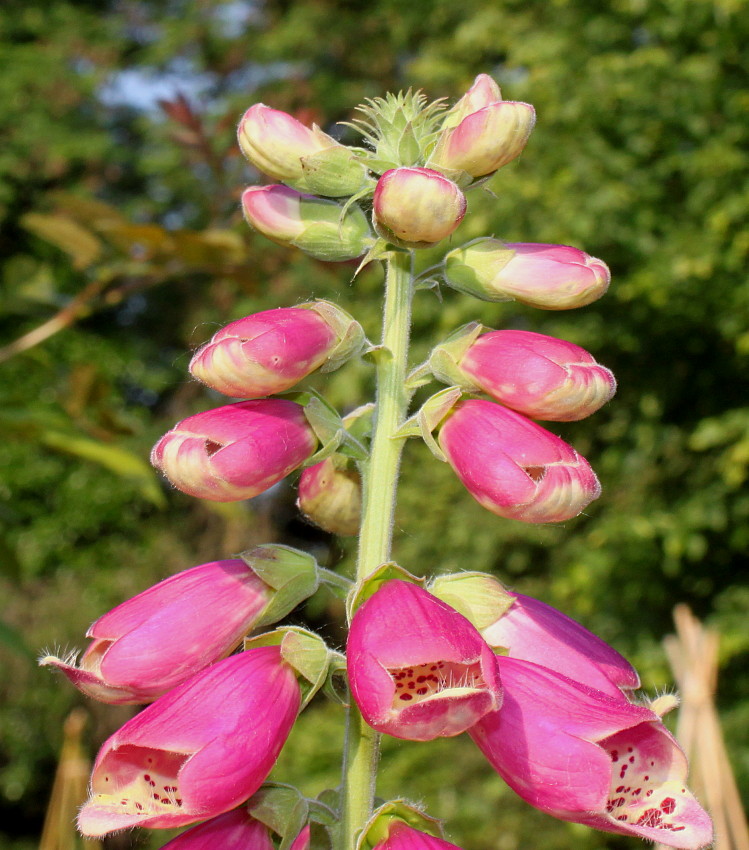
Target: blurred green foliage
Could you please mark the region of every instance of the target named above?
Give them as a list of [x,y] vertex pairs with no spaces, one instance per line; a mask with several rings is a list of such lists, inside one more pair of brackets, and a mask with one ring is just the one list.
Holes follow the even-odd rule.
[[[320,264],[268,244],[243,226],[236,204],[243,185],[261,179],[237,156],[232,133],[242,111],[258,100],[330,128],[364,98],[415,85],[433,96],[457,97],[480,71],[495,76],[508,99],[532,101],[539,121],[524,154],[470,199],[471,210],[454,243],[489,233],[508,240],[571,243],[607,260],[614,274],[609,295],[585,309],[557,315],[512,305],[486,305],[448,291],[419,294],[415,312],[415,362],[455,326],[466,321],[539,330],[582,344],[616,372],[621,387],[613,402],[592,419],[555,428],[592,461],[605,492],[584,516],[559,528],[500,521],[471,501],[448,469],[415,443],[406,451],[396,531],[396,558],[411,571],[492,569],[512,586],[564,608],[637,661],[647,688],[662,686],[669,674],[660,644],[676,602],[686,602],[723,634],[719,703],[739,783],[749,792],[749,690],[744,552],[749,544],[749,408],[747,404],[749,203],[749,87],[745,59],[749,22],[746,0],[485,0],[360,3],[322,0],[7,0],[0,9],[0,138],[0,419],[5,437],[0,463],[0,555],[2,687],[0,773],[0,848],[35,847],[66,712],[84,702],[92,714],[91,751],[128,713],[91,704],[31,662],[41,648],[80,646],[88,624],[109,607],[178,569],[272,540],[308,547],[326,564],[347,567],[353,548],[299,523],[289,486],[246,505],[200,504],[162,486],[145,462],[151,445],[174,421],[218,401],[185,377],[189,353],[220,324],[254,311],[320,297],[337,299],[376,337],[381,276],[371,270],[352,283],[353,267]],[[380,793],[422,800],[447,821],[451,840],[474,850],[532,846],[620,847],[625,840],[550,820],[515,800],[465,739],[425,745],[387,742]],[[339,754],[337,709],[314,703],[282,756],[277,775],[314,793],[335,783]],[[370,367],[353,364],[317,384],[343,410],[369,398]],[[314,599],[298,617],[341,643],[341,607]],[[123,837],[107,843],[113,848],[147,840]]]

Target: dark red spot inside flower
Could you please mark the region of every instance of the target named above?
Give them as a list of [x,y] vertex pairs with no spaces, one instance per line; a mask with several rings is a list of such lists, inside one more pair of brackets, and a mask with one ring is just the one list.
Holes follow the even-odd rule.
[[644,812],[636,822],[636,825],[654,828],[659,827],[662,821],[662,814],[658,809],[650,808]]
[[676,801],[672,798],[668,797],[663,800],[660,805],[661,810],[665,813],[669,814],[673,813],[676,807]]
[[412,695],[408,693],[402,693],[404,694],[400,694],[400,699],[405,701],[409,701],[412,699]]
[[206,453],[209,457],[213,455],[221,449],[223,445],[215,441],[210,440],[206,439],[204,444],[204,448]]

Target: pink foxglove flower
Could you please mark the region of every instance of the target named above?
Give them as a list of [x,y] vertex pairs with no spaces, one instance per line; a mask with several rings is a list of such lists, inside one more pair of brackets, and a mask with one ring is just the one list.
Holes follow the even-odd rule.
[[483,74],[477,77],[472,87],[446,116],[443,130],[429,159],[428,166],[459,172],[463,171],[475,178],[490,175],[517,157],[523,150],[535,123],[535,110],[530,104],[502,100],[499,88],[491,78]]
[[245,218],[252,227],[272,241],[284,246],[291,245],[299,248],[314,258],[331,262],[347,261],[361,256],[373,242],[368,220],[360,208],[354,204],[344,214],[343,207],[336,202],[301,193],[283,185],[251,186],[242,194],[242,207]]
[[713,834],[709,818],[686,787],[687,762],[681,749],[653,711],[620,698],[613,698],[535,664],[501,656],[498,660],[506,696],[501,710],[483,717],[469,732],[491,764],[514,791],[532,805],[560,819],[581,823],[601,830],[635,836],[686,850],[696,850],[710,843]]
[[616,390],[616,381],[610,370],[598,364],[586,350],[572,343],[537,333],[517,330],[499,330],[483,334],[469,348],[460,360],[459,368],[476,386],[503,404],[533,419],[561,421],[578,420],[589,416],[610,400]]
[[314,191],[334,198],[354,194],[364,183],[365,169],[354,158],[353,152],[339,143],[315,125],[309,128],[288,114],[259,103],[249,108],[241,120],[238,131],[239,146],[249,161],[257,168],[273,179],[289,183],[303,183],[311,178],[316,181]]
[[502,517],[535,523],[564,521],[576,516],[594,499],[600,495],[600,485],[589,464],[569,445],[540,426],[521,415],[493,402],[470,399],[458,403],[439,432],[439,443],[455,472],[473,497],[484,507]]
[[279,646],[251,649],[214,664],[156,701],[134,717],[104,743],[95,761],[91,781],[91,796],[79,814],[78,826],[84,835],[95,837],[136,825],[154,828],[176,827],[225,813],[250,797],[267,777],[292,727],[300,706],[300,689],[293,669],[282,661]]
[[408,740],[429,740],[442,736],[454,736],[466,730],[485,714],[498,708],[501,703],[501,688],[494,654],[475,628],[466,618],[422,588],[401,580],[390,580],[364,602],[354,615],[348,639],[347,664],[352,693],[367,723],[379,731]]
[[192,496],[215,501],[233,501],[251,498],[265,491],[299,466],[314,453],[318,441],[306,419],[301,405],[282,399],[263,399],[235,403],[191,416],[183,420],[159,440],[152,450],[151,463],[165,475],[176,488]]
[[445,258],[445,275],[447,283],[455,289],[486,301],[501,301],[514,300],[533,307],[552,310],[572,309],[592,303],[605,293],[610,283],[610,273],[606,264],[578,249],[569,246],[529,243],[505,243],[492,238],[480,238],[448,253]]
[[275,850],[267,827],[250,816],[243,806],[227,813],[211,819],[184,832],[162,847],[163,850]]
[[88,695],[105,702],[119,704],[151,702],[210,664],[229,654],[249,631],[271,598],[273,592],[242,559],[231,559],[203,564],[177,574],[126,601],[96,621],[86,633],[93,641],[76,666],[51,656],[41,661],[59,668],[75,686]]
[[[210,341],[195,353],[189,367],[194,377],[225,395],[239,398],[260,397],[284,392],[324,364],[342,341],[340,333],[314,306],[309,307],[277,308],[254,314],[230,323],[215,334]],[[350,329],[358,328],[358,324],[351,320]]]
[[604,641],[558,610],[538,600],[517,593],[508,593],[513,600],[512,607],[495,622],[481,631],[482,635],[491,647],[504,647],[510,657],[539,664],[585,685],[603,692],[615,698],[621,698],[623,690],[632,690],[639,687],[639,676],[626,659]]
[[325,530],[338,535],[352,536],[358,534],[361,516],[361,482],[359,473],[354,464],[339,456],[332,456],[302,471],[299,480],[297,505],[306,518]]
[[373,850],[461,850],[457,846],[444,840],[415,829],[401,820],[394,819],[387,825],[387,837],[380,841],[374,846]]
[[373,205],[375,227],[382,237],[396,243],[410,247],[425,247],[436,243],[452,234],[463,219],[466,209],[466,199],[457,185],[432,169],[417,167],[402,167],[386,171],[379,180],[374,192]]

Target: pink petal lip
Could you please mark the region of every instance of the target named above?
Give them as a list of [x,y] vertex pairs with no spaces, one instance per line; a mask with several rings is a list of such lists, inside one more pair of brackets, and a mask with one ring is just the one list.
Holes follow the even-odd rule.
[[470,727],[477,718],[501,705],[501,688],[493,653],[467,619],[424,590],[407,582],[393,580],[386,584],[361,606],[353,619],[348,642],[348,668],[352,692],[367,722],[375,728],[394,736],[414,740],[430,740],[435,737],[456,735]]

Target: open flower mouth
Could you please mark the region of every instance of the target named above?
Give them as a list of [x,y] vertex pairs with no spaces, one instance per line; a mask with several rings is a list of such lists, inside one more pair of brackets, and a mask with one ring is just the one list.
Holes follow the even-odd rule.
[[607,814],[617,821],[638,827],[677,832],[685,831],[686,827],[681,821],[687,789],[679,779],[669,777],[670,766],[647,748],[638,746],[636,741],[627,740],[627,733],[621,733],[602,743],[612,761],[612,772],[611,785],[606,806]]
[[486,690],[487,686],[483,678],[479,663],[465,664],[441,661],[409,667],[388,669],[395,685],[395,690],[392,706],[396,709],[401,709],[408,705],[412,705],[436,696],[446,696],[448,692],[478,690]]
[[122,814],[147,817],[180,811],[183,802],[180,792],[178,774],[190,755],[131,746],[126,746],[112,752],[95,777],[91,805],[117,809]]
[[220,449],[224,448],[224,445],[220,443],[210,439],[206,439],[204,445],[205,451],[207,456],[210,457],[217,453]]

